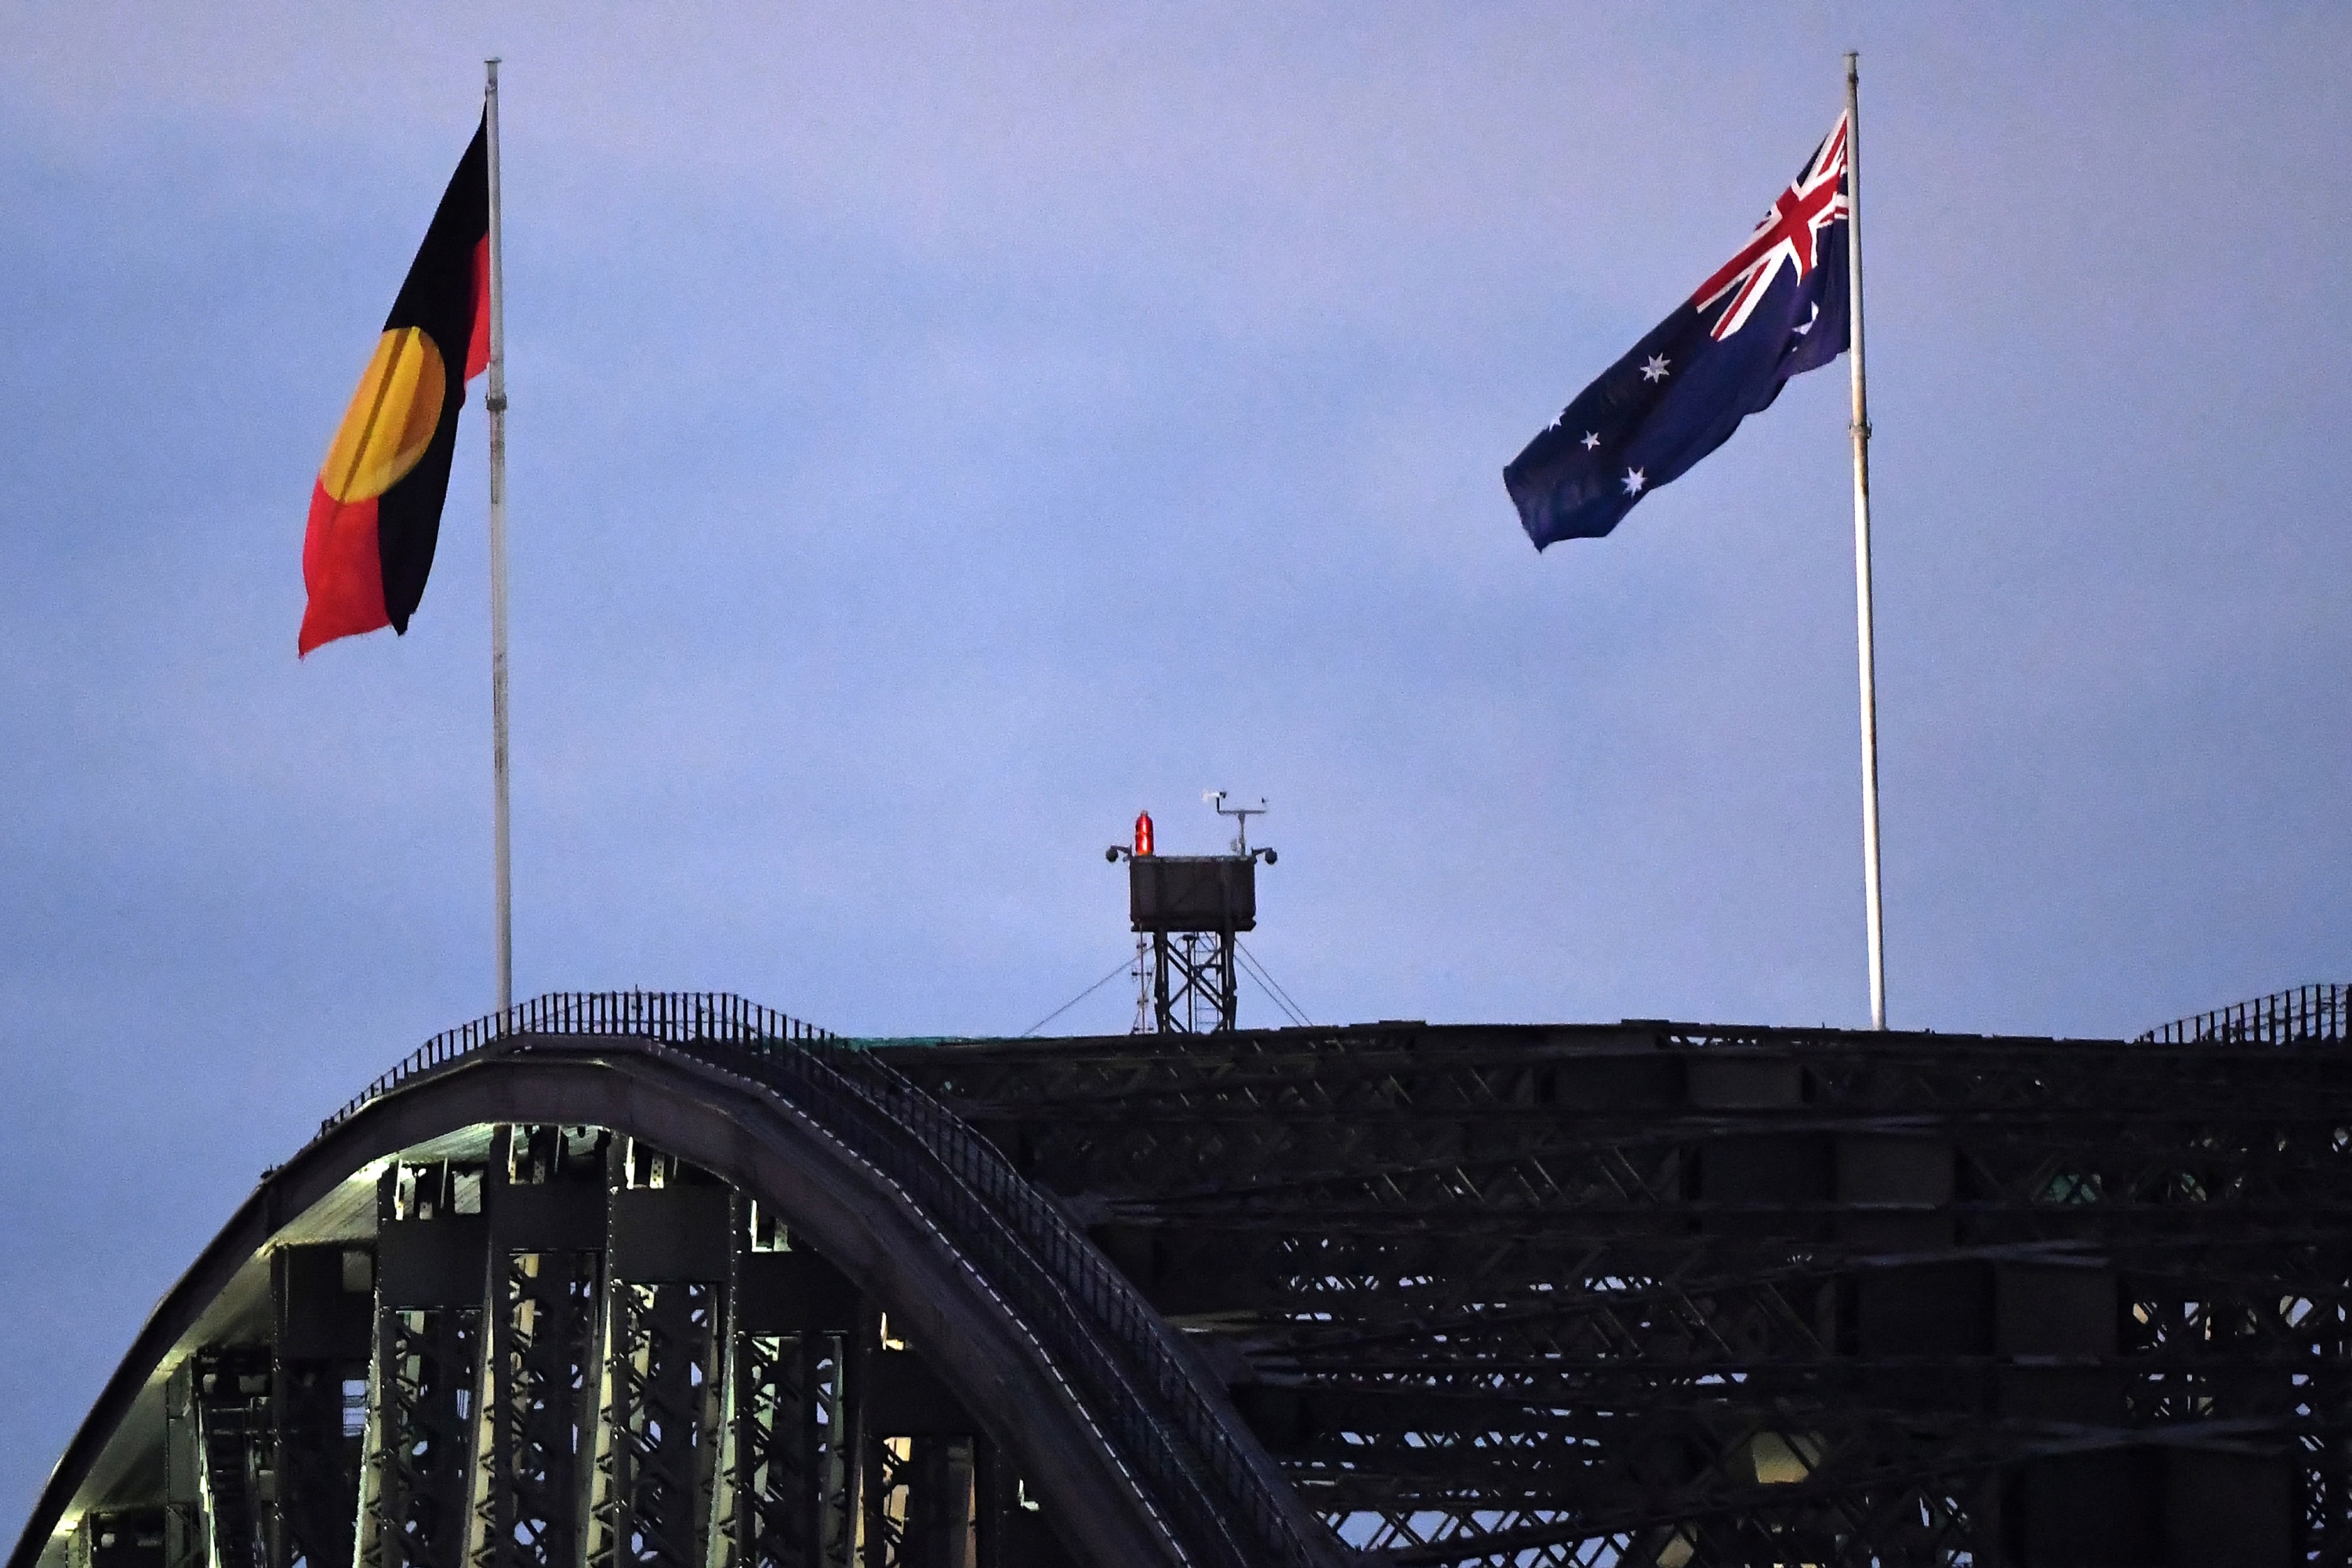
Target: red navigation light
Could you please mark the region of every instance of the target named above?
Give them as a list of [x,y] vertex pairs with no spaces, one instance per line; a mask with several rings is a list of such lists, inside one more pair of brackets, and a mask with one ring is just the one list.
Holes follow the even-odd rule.
[[1147,812],[1139,813],[1135,822],[1133,833],[1132,853],[1137,856],[1150,856],[1154,854],[1152,820]]

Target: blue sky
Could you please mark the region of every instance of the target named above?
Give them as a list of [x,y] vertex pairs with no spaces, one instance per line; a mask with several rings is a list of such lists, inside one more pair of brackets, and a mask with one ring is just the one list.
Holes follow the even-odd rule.
[[[1171,851],[1215,847],[1205,788],[1270,799],[1256,953],[1315,1019],[1865,1021],[1844,372],[1813,374],[1605,541],[1530,550],[1498,479],[1522,443],[1730,252],[1837,113],[1842,49],[1863,50],[1889,988],[1897,1026],[2107,1035],[2346,970],[2347,342],[2351,15],[2339,7],[1365,6],[404,7],[7,4],[0,79],[0,1290],[41,1355],[0,1366],[0,1524],[11,1529],[142,1314],[251,1183],[368,1076],[492,999],[483,444],[469,406],[438,564],[414,626],[293,658],[310,481],[478,107],[479,57],[503,54],[512,422],[515,837],[519,988],[728,988],[851,1034],[1018,1033],[1120,959],[1123,885],[1100,853],[1147,806]],[[1132,1002],[1113,984],[1055,1027],[1121,1029]]]

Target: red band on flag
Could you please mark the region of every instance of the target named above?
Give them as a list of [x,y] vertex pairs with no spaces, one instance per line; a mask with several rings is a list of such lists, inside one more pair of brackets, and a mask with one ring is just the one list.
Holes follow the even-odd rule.
[[474,314],[464,376],[468,382],[488,369],[490,348],[489,240],[486,234],[475,247],[473,258],[474,291]]
[[378,533],[377,498],[339,503],[315,482],[303,552],[303,574],[309,600],[298,638],[298,658],[329,640],[376,630],[389,624],[383,587]]

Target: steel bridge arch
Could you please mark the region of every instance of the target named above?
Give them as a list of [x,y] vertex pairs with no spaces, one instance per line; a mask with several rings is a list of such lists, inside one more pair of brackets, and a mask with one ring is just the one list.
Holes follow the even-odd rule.
[[1325,1568],[1351,1557],[1301,1502],[1213,1380],[1081,1232],[955,1117],[879,1062],[731,996],[550,996],[437,1038],[324,1124],[320,1135],[265,1177],[152,1312],[60,1458],[26,1525],[8,1568],[39,1568],[81,1510],[102,1457],[137,1412],[158,1402],[163,1381],[210,1307],[287,1226],[354,1176],[421,1144],[482,1123],[590,1126],[646,1142],[711,1173],[774,1212],[898,1325],[992,1442],[1014,1459],[1081,1561],[1108,1564]]

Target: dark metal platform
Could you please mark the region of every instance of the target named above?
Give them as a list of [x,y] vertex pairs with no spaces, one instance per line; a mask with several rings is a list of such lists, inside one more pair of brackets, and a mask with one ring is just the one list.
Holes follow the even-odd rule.
[[43,1494],[11,1568],[586,1568],[1113,1563],[2133,1564],[2344,1563],[2351,1554],[2352,1066],[2343,992],[2326,987],[2123,1042],[1679,1026],[1366,1027],[856,1047],[728,997],[556,996],[441,1038],[358,1100],[262,1186],[152,1320]]

